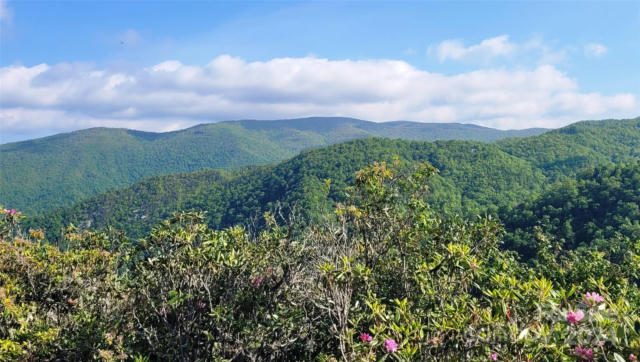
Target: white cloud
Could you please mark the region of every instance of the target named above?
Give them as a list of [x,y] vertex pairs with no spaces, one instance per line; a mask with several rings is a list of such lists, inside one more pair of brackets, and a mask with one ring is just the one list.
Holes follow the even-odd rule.
[[571,47],[559,47],[548,44],[540,38],[535,38],[522,42],[510,42],[508,34],[486,39],[475,45],[465,46],[461,40],[446,40],[438,44],[432,44],[427,49],[427,56],[436,56],[441,63],[449,60],[467,63],[477,63],[485,65],[498,63],[503,64],[513,64],[519,66],[536,64],[540,65],[551,64],[559,64],[567,61]]
[[449,59],[461,61],[484,61],[499,56],[503,56],[511,54],[516,50],[516,45],[510,42],[508,35],[502,35],[497,37],[486,39],[478,44],[467,47],[459,40],[446,40],[440,43],[436,48],[438,59],[443,62]]
[[601,44],[595,43],[589,43],[591,44],[587,44],[584,48],[584,52],[586,56],[595,58],[596,57],[600,57],[608,52],[608,48]]
[[209,121],[250,118],[267,119],[299,117],[317,115],[348,116],[377,121],[406,119],[423,122],[466,122],[501,128],[558,127],[578,120],[619,117],[632,117],[640,114],[640,100],[633,94],[607,95],[581,92],[576,81],[551,65],[541,65],[528,70],[486,69],[449,76],[418,69],[402,61],[380,59],[359,61],[345,60],[329,60],[315,57],[295,58],[278,58],[261,62],[247,62],[239,58],[223,55],[202,66],[187,65],[177,61],[168,61],[146,68],[116,69],[98,69],[86,64],[43,64],[30,67],[15,65],[0,68],[0,133],[22,133],[38,129],[62,131],[97,126],[122,127],[155,131],[165,131]]

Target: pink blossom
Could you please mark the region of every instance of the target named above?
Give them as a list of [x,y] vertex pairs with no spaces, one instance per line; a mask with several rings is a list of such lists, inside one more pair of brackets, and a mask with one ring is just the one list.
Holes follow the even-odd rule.
[[198,307],[202,309],[204,309],[206,307],[206,303],[205,303],[201,301],[198,303]]
[[594,306],[598,304],[599,303],[604,302],[604,297],[595,292],[591,293],[587,292],[584,298],[583,299],[583,303],[589,306]]
[[398,349],[398,345],[395,340],[391,339],[385,339],[384,344],[385,342],[385,347],[388,352],[396,352]]
[[259,276],[253,279],[251,283],[252,283],[252,285],[256,287],[260,286],[263,281],[263,277]]
[[579,346],[574,349],[574,355],[580,356],[582,359],[587,360],[593,360],[593,350],[590,348],[583,348]]
[[362,342],[370,342],[372,340],[372,336],[366,333],[361,333],[359,337]]
[[571,311],[567,314],[566,319],[569,324],[576,324],[581,320],[584,318],[584,312],[580,310],[576,310],[578,311]]
[[496,353],[491,353],[490,356],[491,359],[495,361],[498,360],[498,354]]
[[480,267],[475,263],[473,262],[470,264],[473,269],[476,269]]
[[16,210],[14,209],[10,209],[9,212],[10,215],[14,215],[16,212]]
[[630,360],[633,361],[637,361],[638,359],[638,357],[633,354],[630,354],[629,357]]

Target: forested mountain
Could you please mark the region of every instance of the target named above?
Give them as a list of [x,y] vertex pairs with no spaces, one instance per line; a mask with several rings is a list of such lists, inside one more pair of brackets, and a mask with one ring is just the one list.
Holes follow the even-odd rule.
[[287,209],[294,206],[309,216],[319,213],[326,179],[331,179],[329,197],[332,202],[344,200],[346,186],[352,182],[356,171],[376,161],[393,161],[394,155],[407,164],[427,160],[441,171],[433,180],[431,201],[436,207],[453,212],[479,213],[494,205],[514,203],[522,197],[536,194],[545,179],[542,172],[533,168],[525,161],[504,153],[496,145],[469,141],[449,141],[425,142],[367,138],[303,152],[294,158],[276,165],[254,167],[224,172],[210,170],[189,174],[159,176],[144,180],[126,188],[95,196],[71,207],[55,211],[33,220],[28,224],[41,226],[50,231],[58,230],[69,222],[86,227],[114,226],[133,236],[142,235],[160,220],[179,210],[207,210],[210,225],[216,229],[248,222],[273,208],[278,201]]
[[627,237],[633,240],[640,240],[640,163],[601,166],[580,172],[577,178],[555,183],[549,186],[547,190],[533,199],[511,208],[507,207],[500,214],[508,232],[507,243],[509,248],[515,249],[528,256],[532,256],[537,243],[538,232],[549,234],[561,249],[574,249],[581,246],[611,247],[607,243],[617,237]]
[[30,225],[46,226],[50,232],[70,222],[83,226],[97,227],[114,226],[135,235],[141,235],[158,221],[179,210],[207,210],[211,227],[220,228],[240,223],[246,223],[270,209],[278,202],[286,206],[297,204],[300,209],[313,215],[325,179],[332,179],[330,200],[339,201],[344,198],[345,186],[351,182],[355,171],[375,161],[390,161],[394,155],[409,162],[428,161],[440,170],[440,175],[432,179],[431,203],[440,209],[453,213],[471,214],[489,212],[497,215],[497,208],[512,206],[537,194],[546,185],[560,178],[570,177],[586,166],[633,159],[640,148],[640,119],[615,121],[583,122],[537,136],[522,138],[513,138],[491,144],[469,141],[415,142],[374,138],[354,141],[304,152],[298,156],[277,165],[254,167],[226,172],[212,171],[156,177],[142,181],[127,188],[98,195],[70,207],[54,211],[31,221]]
[[618,163],[632,160],[640,156],[640,118],[625,120],[610,120],[578,122],[562,128],[554,130],[538,136],[519,139],[506,139],[498,142],[502,150],[517,157],[527,159],[534,166],[543,170],[547,176],[555,179],[563,175],[570,175],[583,168],[610,162]]
[[539,134],[546,130],[534,129],[518,131],[502,131],[473,125],[457,124],[438,124],[403,122],[377,123],[348,118],[313,118],[270,121],[245,120],[205,124],[175,132],[155,133],[118,129],[96,128],[27,141],[0,145],[0,203],[32,213],[40,213],[54,208],[68,205],[92,195],[115,188],[122,187],[148,176],[181,172],[191,172],[209,168],[230,169],[251,165],[268,164],[286,159],[305,149],[337,143],[357,138],[375,136],[429,141],[450,139],[491,141],[506,137]]

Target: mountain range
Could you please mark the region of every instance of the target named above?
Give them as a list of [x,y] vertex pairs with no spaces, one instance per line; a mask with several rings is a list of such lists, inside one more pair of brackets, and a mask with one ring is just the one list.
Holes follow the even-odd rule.
[[493,141],[504,138],[540,134],[544,129],[504,131],[467,124],[448,124],[401,122],[376,123],[350,118],[312,118],[266,121],[246,120],[204,124],[175,132],[155,133],[122,129],[94,128],[27,141],[0,145],[0,204],[32,213],[41,213],[58,207],[67,206],[94,194],[129,185],[138,180],[154,175],[196,171],[209,168],[227,169],[278,162],[291,157],[303,150],[370,136],[430,141],[456,139],[460,140]]
[[113,226],[135,236],[144,234],[159,221],[177,211],[188,210],[207,210],[211,227],[221,228],[260,219],[261,214],[278,204],[288,207],[296,207],[309,215],[315,214],[323,199],[324,180],[331,179],[330,203],[344,200],[346,186],[353,181],[354,172],[376,161],[392,161],[395,155],[406,164],[422,161],[429,162],[439,169],[439,176],[432,181],[431,203],[435,207],[453,214],[498,213],[498,209],[506,209],[538,195],[548,186],[572,177],[585,168],[592,166],[623,162],[632,162],[640,156],[640,118],[635,119],[581,122],[536,136],[503,139],[492,143],[472,141],[443,141],[429,142],[367,138],[309,150],[279,164],[245,167],[233,170],[206,170],[198,172],[156,176],[142,180],[130,186],[91,197],[71,206],[55,210],[33,220],[31,226],[43,226],[48,230],[57,230],[69,223],[87,227]]

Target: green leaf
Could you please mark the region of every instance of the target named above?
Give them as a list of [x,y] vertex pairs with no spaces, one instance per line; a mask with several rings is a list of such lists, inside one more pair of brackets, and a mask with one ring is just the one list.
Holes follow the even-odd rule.
[[620,362],[625,362],[625,359],[617,353],[614,352],[614,357],[615,361]]

